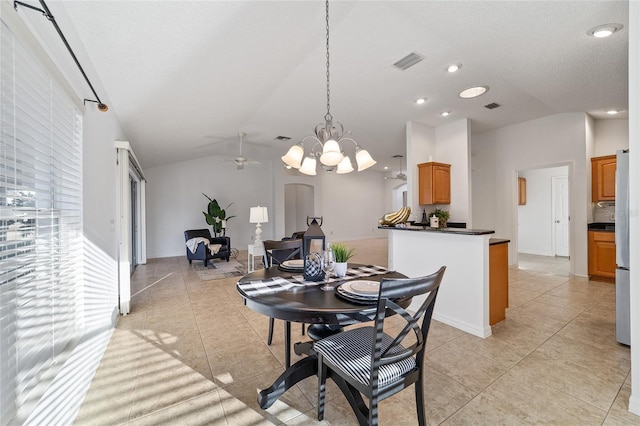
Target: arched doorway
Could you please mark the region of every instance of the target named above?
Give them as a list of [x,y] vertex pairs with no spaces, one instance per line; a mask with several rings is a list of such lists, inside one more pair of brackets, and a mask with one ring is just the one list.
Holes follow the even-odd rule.
[[315,209],[314,200],[314,187],[310,185],[293,183],[291,184],[285,184],[284,199],[285,209],[284,207],[285,227],[285,235],[289,236],[298,231],[303,231],[307,229],[307,224],[306,222],[307,216],[314,216]]

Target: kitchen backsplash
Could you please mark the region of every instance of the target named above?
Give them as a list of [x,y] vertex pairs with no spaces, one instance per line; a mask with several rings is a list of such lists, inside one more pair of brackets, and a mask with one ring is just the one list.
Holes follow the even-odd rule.
[[594,206],[593,217],[593,222],[615,222],[615,203],[610,203],[605,204],[600,202],[601,205],[594,203],[593,206]]

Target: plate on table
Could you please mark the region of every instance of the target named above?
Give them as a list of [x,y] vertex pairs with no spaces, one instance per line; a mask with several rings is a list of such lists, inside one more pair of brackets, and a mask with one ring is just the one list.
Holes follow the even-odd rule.
[[284,268],[291,269],[298,269],[302,270],[304,266],[304,260],[302,259],[292,259],[290,260],[285,261],[281,264]]
[[346,283],[339,285],[335,288],[336,296],[346,300],[353,303],[369,305],[374,304],[378,301],[377,295],[363,296],[358,295],[354,293],[348,291],[344,288]]
[[346,282],[343,286],[343,289],[348,292],[359,296],[370,297],[377,297],[379,293],[380,283],[376,281],[364,280],[354,280]]

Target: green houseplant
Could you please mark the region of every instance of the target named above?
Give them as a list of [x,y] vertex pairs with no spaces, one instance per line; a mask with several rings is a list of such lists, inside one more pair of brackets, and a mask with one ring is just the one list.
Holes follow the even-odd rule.
[[438,221],[440,229],[441,228],[446,228],[447,226],[447,222],[449,218],[449,211],[441,209],[436,208],[429,216],[434,216],[438,217]]
[[201,212],[204,214],[207,224],[211,225],[213,230],[214,236],[219,236],[223,231],[223,225],[226,229],[226,222],[235,216],[227,216],[226,210],[234,203],[231,203],[224,209],[221,208],[216,199],[212,199],[212,198],[203,193],[203,194],[209,201],[207,208],[207,212]]
[[339,263],[349,262],[348,261],[354,254],[354,250],[342,243],[332,243],[332,249],[334,253],[335,261]]
[[347,267],[347,263],[350,258],[354,256],[354,250],[346,245],[342,243],[334,243],[331,248],[334,254],[335,264],[335,273],[337,277],[342,277],[346,275]]

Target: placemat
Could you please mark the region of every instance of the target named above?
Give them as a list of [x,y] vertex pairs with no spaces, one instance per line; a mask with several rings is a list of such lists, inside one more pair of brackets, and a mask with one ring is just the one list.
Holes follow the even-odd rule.
[[[289,278],[284,278],[280,277],[261,280],[257,280],[238,283],[238,289],[242,291],[247,297],[251,297],[259,295],[279,292],[296,288],[302,288],[309,285],[321,285],[324,281],[313,282],[304,280],[303,275],[295,275]],[[382,275],[391,272],[386,268],[375,265],[363,265],[357,267],[348,269],[345,277],[336,278],[334,275],[329,281],[330,283],[341,282],[352,279],[374,276],[375,275]]]

